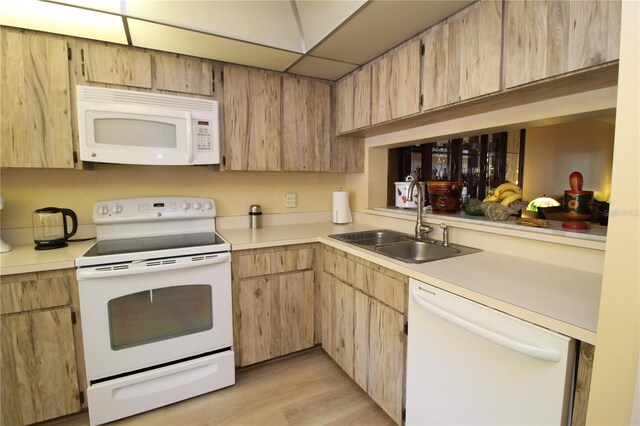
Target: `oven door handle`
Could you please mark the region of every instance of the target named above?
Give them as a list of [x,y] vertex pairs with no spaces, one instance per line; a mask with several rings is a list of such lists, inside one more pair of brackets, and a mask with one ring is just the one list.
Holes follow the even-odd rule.
[[219,253],[215,254],[200,255],[177,259],[142,260],[129,263],[77,269],[77,279],[93,279],[147,273],[160,272],[179,269],[189,268],[226,263],[230,262],[231,257],[230,253]]

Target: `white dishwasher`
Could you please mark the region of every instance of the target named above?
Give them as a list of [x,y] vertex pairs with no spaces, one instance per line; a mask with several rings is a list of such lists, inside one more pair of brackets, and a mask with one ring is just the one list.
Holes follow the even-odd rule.
[[481,424],[502,425],[544,425],[569,424],[575,348],[575,340],[513,317],[411,278],[409,288],[406,411],[406,425],[477,425]]

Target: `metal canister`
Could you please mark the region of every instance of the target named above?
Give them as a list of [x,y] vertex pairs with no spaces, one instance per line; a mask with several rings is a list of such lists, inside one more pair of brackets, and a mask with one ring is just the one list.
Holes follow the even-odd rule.
[[260,205],[251,205],[249,213],[249,225],[250,229],[256,229],[261,228],[262,224],[262,213]]

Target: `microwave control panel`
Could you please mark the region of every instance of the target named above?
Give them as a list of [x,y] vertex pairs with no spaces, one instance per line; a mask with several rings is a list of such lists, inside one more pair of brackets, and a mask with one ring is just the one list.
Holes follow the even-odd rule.
[[193,125],[193,132],[196,144],[196,149],[199,151],[211,151],[213,148],[212,133],[212,127],[210,121],[206,120],[194,120]]

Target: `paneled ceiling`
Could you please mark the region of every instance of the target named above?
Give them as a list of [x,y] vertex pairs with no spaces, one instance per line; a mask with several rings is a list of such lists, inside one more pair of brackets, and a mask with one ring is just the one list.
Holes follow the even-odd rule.
[[470,4],[473,0],[282,0],[246,1],[133,0],[0,0],[0,24],[182,54],[330,80],[339,78]]

